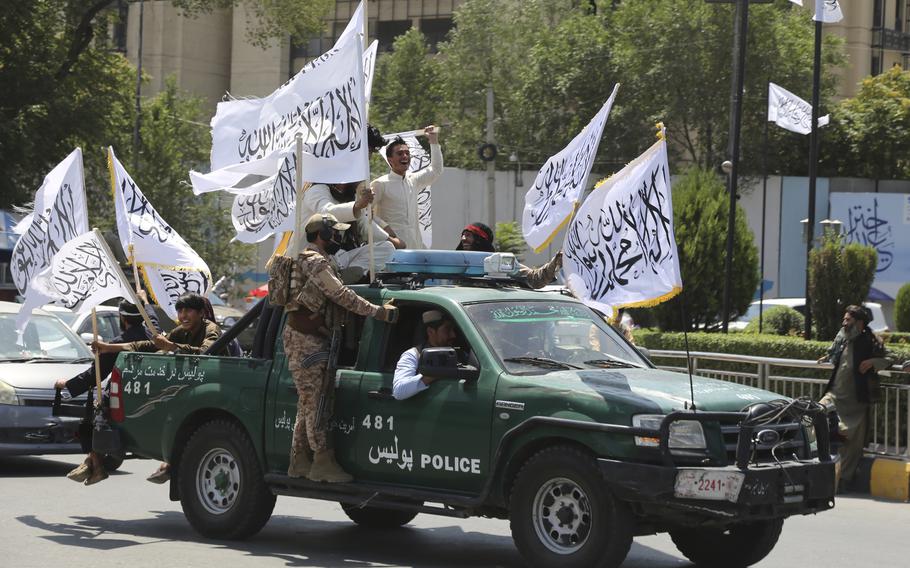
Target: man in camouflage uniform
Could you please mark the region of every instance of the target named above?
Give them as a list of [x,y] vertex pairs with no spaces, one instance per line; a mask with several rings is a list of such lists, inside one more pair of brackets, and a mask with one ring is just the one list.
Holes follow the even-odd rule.
[[[353,480],[335,460],[333,449],[329,447],[324,416],[317,424],[317,414],[321,398],[330,393],[323,393],[329,356],[331,330],[340,326],[347,312],[374,317],[382,321],[395,321],[398,309],[390,305],[378,306],[363,299],[340,281],[336,268],[330,258],[338,249],[342,240],[342,234],[350,225],[338,222],[334,216],[327,214],[315,214],[308,219],[303,229],[308,244],[297,256],[291,265],[290,290],[285,309],[288,315],[283,338],[289,369],[294,379],[298,394],[297,415],[293,434],[288,475],[292,477],[306,477],[312,481],[347,482]],[[314,453],[312,461],[308,452],[310,448]]]

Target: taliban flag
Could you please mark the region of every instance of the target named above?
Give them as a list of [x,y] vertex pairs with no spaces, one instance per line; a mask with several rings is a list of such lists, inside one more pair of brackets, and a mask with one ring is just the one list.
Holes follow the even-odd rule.
[[564,260],[563,269],[568,287],[584,303],[607,314],[615,314],[619,308],[652,306],[673,297],[681,291],[682,283],[673,224],[671,189],[667,157],[666,141],[662,139],[619,172],[599,183],[582,205],[569,226],[564,244]]
[[68,308],[78,313],[85,313],[107,300],[122,297],[133,298],[119,267],[111,257],[100,233],[95,229],[69,240],[52,257],[48,265],[33,278],[29,285],[25,300],[16,320],[17,329],[20,334],[25,330],[33,309],[49,303]]
[[80,148],[76,148],[46,176],[36,193],[32,212],[16,225],[13,231],[21,235],[14,247],[11,255],[10,268],[14,282],[20,294],[25,295],[29,284],[36,275],[49,265],[53,256],[66,242],[88,231],[88,219],[84,185],[82,153]]
[[600,110],[579,134],[559,153],[549,158],[540,170],[526,195],[522,221],[522,232],[526,241],[536,253],[542,251],[571,218],[585,188],[608,116],[619,87],[617,83],[610,96]]
[[294,227],[296,206],[296,157],[293,153],[287,152],[278,173],[242,191],[236,191],[231,210],[231,221],[237,233],[235,240],[246,243],[259,243],[276,232],[293,231]]
[[[805,135],[811,133],[812,109],[811,104],[778,85],[769,82],[768,103],[768,120],[787,130]],[[829,123],[829,116],[818,117],[818,126],[822,127]]]
[[157,212],[143,194],[115,156],[113,149],[109,147],[108,161],[119,236],[122,247],[130,262],[135,265],[145,282],[154,302],[163,308],[168,315],[176,321],[177,315],[175,304],[180,295],[191,292],[206,295],[212,280],[208,266],[186,242]]
[[[828,23],[835,23],[843,20],[843,14],[841,9],[839,0],[815,0],[815,12],[812,20]],[[803,0],[789,0],[794,3],[803,7]]]

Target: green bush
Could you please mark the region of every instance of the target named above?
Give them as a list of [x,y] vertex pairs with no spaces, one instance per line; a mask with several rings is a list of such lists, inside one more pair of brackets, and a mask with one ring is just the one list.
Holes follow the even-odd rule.
[[880,334],[880,336],[886,344],[906,344],[910,347],[910,333],[902,332],[887,332]]
[[905,283],[899,290],[895,300],[894,312],[895,316],[895,326],[898,332],[910,332],[910,283]]
[[[724,282],[724,265],[729,205],[728,193],[720,177],[710,170],[690,168],[673,184],[673,200],[674,227],[684,290],[680,295],[651,309],[661,329],[668,330],[697,329],[705,325],[710,326],[721,320]],[[735,221],[730,320],[740,316],[747,310],[759,282],[758,257],[753,235],[747,224],[743,209],[737,205]],[[686,321],[682,321],[681,301],[685,303]]]
[[[804,316],[794,309],[787,306],[778,305],[772,307],[763,313],[761,324],[762,329],[764,333],[779,335],[798,335],[802,333],[805,325],[805,320]],[[749,322],[744,331],[746,333],[759,333],[759,318],[755,317]]]
[[521,230],[517,222],[501,222],[496,224],[494,231],[495,235],[495,249],[501,252],[509,252],[514,254],[521,261],[528,249],[521,232]]
[[814,337],[823,340],[832,340],[840,328],[845,308],[851,304],[860,305],[866,300],[875,274],[878,258],[874,247],[853,243],[845,245],[842,236],[829,232],[822,236],[820,246],[811,251],[809,261],[809,276],[810,296],[812,315],[816,324]]

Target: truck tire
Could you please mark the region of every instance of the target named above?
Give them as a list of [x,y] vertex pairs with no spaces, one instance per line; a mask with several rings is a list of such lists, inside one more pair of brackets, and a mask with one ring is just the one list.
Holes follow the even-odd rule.
[[361,526],[376,529],[392,529],[400,527],[410,522],[416,517],[418,513],[414,511],[410,511],[377,507],[358,507],[357,505],[341,504],[344,512],[352,521]]
[[517,548],[529,565],[541,568],[613,568],[620,565],[628,553],[632,541],[633,521],[626,505],[614,498],[593,459],[579,450],[564,446],[554,446],[540,451],[527,460],[517,475],[510,498],[510,528]]
[[783,518],[736,525],[727,529],[676,529],[669,531],[672,540],[679,551],[687,558],[699,567],[719,567],[744,568],[757,563],[768,555],[777,543],[783,526]]
[[122,465],[124,460],[123,457],[107,454],[102,457],[102,461],[105,471],[109,472],[116,471]]
[[247,538],[259,532],[270,518],[276,499],[266,486],[254,446],[242,428],[227,420],[216,420],[204,424],[193,433],[186,445],[180,463],[178,480],[183,511],[193,528],[202,535],[210,538],[236,540]]

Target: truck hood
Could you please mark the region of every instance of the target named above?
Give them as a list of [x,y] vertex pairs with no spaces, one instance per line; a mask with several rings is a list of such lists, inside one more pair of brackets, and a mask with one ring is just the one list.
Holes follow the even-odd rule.
[[76,364],[63,362],[30,362],[28,363],[0,363],[0,380],[16,388],[39,389],[37,388],[53,389],[56,380],[61,378],[70,379],[88,368],[90,364],[80,363]]
[[[691,397],[688,375],[664,370],[631,368],[627,369],[599,369],[555,372],[538,377],[550,389],[575,391],[580,396],[598,396],[607,401],[621,401],[642,411],[666,413],[685,409]],[[725,381],[693,376],[693,389],[697,409],[705,411],[739,411],[749,404],[783,398],[782,396],[768,391]]]

